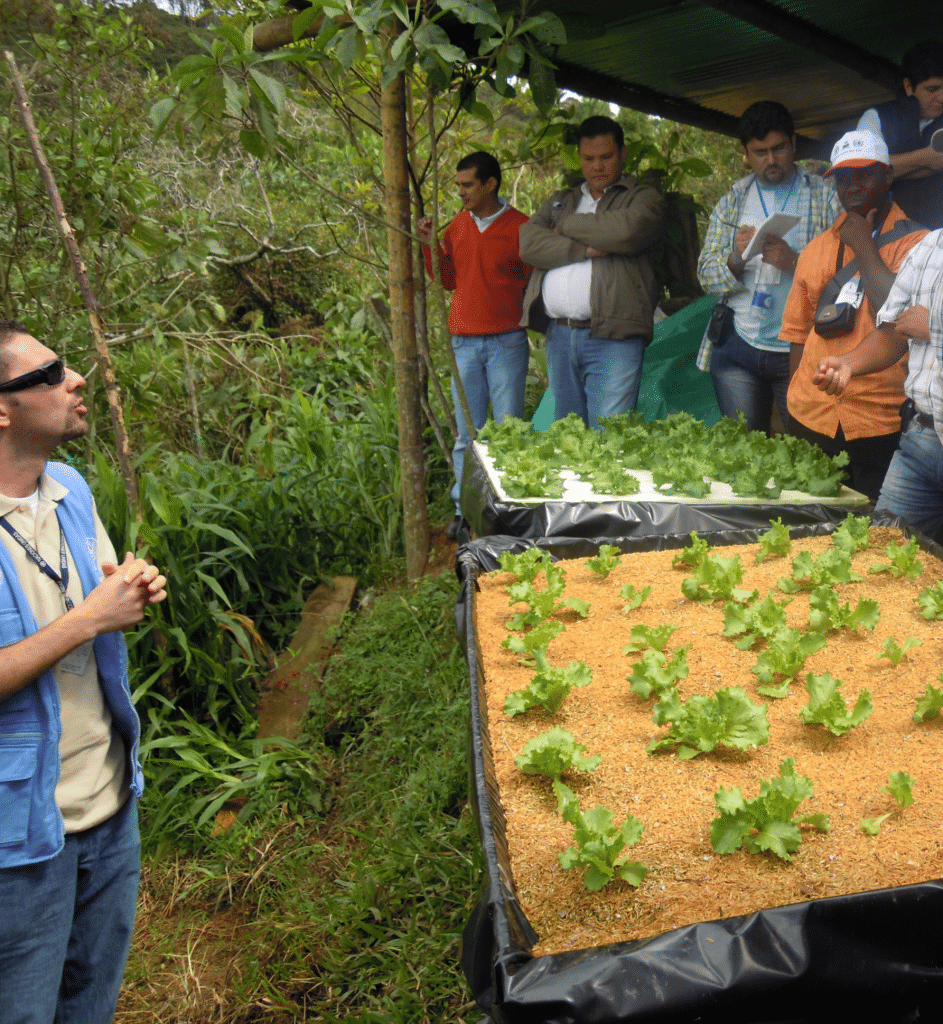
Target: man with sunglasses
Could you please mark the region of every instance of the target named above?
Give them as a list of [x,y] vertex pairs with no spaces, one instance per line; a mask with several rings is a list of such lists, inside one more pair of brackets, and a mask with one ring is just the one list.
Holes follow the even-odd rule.
[[132,933],[140,864],[136,804],[143,782],[137,755],[139,725],[129,692],[124,631],[142,620],[146,607],[166,599],[166,579],[156,568],[128,553],[120,566],[99,519],[89,489],[76,470],[48,459],[57,445],[89,431],[81,392],[86,382],[15,321],[0,321],[0,902],[0,1024],[51,1024],[55,1020],[105,1024],[113,1017]]

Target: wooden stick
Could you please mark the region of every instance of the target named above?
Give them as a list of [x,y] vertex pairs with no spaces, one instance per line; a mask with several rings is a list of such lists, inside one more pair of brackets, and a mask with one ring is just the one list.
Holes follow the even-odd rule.
[[2,55],[8,65],[23,125],[32,150],[34,159],[41,176],[64,244],[70,258],[89,317],[96,353],[96,361],[102,371],[115,439],[117,453],[130,511],[136,518],[138,510],[136,477],[131,457],[119,387],[106,342],[98,304],[91,288],[87,271],[65,211],[61,196],[38,135],[26,90],[13,54],[5,50]]

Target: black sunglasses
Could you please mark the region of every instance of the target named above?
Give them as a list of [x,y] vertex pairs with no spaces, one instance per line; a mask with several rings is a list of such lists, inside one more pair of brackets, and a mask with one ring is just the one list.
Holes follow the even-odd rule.
[[65,365],[61,359],[55,359],[34,370],[0,384],[0,392],[12,392],[24,390],[39,384],[45,384],[51,386],[57,385],[65,379]]

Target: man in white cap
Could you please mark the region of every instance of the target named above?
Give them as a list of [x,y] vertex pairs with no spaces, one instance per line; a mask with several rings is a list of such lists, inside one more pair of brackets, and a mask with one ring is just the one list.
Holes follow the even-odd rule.
[[791,380],[787,397],[792,432],[817,444],[829,454],[848,453],[849,484],[875,501],[900,437],[900,408],[903,401],[907,359],[898,359],[875,375],[856,382],[840,397],[821,392],[812,377],[825,356],[840,356],[853,350],[875,326],[875,319],[908,252],[928,233],[926,229],[908,219],[889,194],[893,176],[887,147],[881,137],[866,131],[846,132],[832,150],[832,166],[826,174],[834,179],[844,211],[830,228],[814,238],[800,254],[784,314],[780,338],[790,343]]

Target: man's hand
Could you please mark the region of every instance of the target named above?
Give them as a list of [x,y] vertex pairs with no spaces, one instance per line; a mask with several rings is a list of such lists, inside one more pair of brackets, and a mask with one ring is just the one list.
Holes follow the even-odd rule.
[[78,609],[92,617],[96,627],[95,634],[123,630],[140,622],[148,605],[160,603],[167,598],[166,577],[160,574],[157,568],[129,552],[120,566],[110,563],[103,563],[102,570],[105,577]]
[[597,249],[593,247],[586,247],[586,258],[589,259],[601,257],[609,254],[601,250]]
[[763,261],[791,275],[795,269],[798,256],[783,239],[777,236],[769,234],[763,234]]
[[423,245],[431,245],[432,235],[432,218],[428,216],[423,216],[417,223],[416,232]]
[[830,395],[840,395],[844,393],[852,375],[851,368],[843,357],[829,356],[822,359],[812,378],[812,383],[821,390]]
[[839,232],[840,239],[858,255],[866,245],[873,244],[874,223],[877,211],[873,209],[868,212],[866,217],[854,211],[848,211]]
[[920,305],[915,305],[903,311],[898,317],[895,324],[898,331],[903,335],[909,338],[914,338],[926,342],[930,342],[929,323],[929,311],[927,307]]
[[755,228],[751,226],[743,226],[738,229],[734,238],[734,253],[737,259],[742,262],[742,257],[744,252],[749,244],[755,233]]

